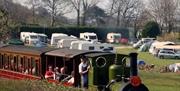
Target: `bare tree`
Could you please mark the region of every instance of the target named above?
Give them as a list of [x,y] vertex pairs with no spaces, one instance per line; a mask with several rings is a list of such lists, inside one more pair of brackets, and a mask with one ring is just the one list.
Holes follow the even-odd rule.
[[36,10],[39,6],[40,8],[41,2],[41,0],[27,0],[26,3],[31,6],[32,14],[32,16],[33,20],[32,18],[33,23],[36,23],[36,18],[37,20],[36,16],[35,12],[36,14]]
[[70,12],[71,12],[71,9],[69,9],[67,10],[68,5],[69,7],[69,2],[68,4],[67,0],[43,0],[45,8],[46,7],[47,8],[51,15],[51,25],[52,27],[55,26],[56,17],[59,16],[61,16]]
[[79,28],[80,24],[80,18],[81,8],[81,4],[82,0],[68,0],[71,4],[72,6],[75,10],[77,14],[77,25]]
[[[173,30],[176,17],[178,9],[178,0],[150,0],[149,3],[149,8],[150,6],[149,10],[155,21],[156,21],[160,24],[161,30],[165,30],[165,32],[171,32]],[[164,28],[166,29],[163,29]]]
[[109,4],[110,8],[110,16],[116,15],[117,19],[116,24],[118,26],[127,27],[130,22],[130,20],[134,18],[134,17],[137,12],[137,10],[141,5],[140,6],[141,2],[140,0],[110,0],[110,6]]
[[89,8],[94,6],[98,4],[99,0],[82,0],[83,11],[83,15],[82,24],[84,27],[86,24],[87,10],[88,12]]
[[89,8],[96,5],[98,2],[98,0],[68,0],[71,4],[74,9],[76,10],[77,16],[77,26],[80,26],[81,22],[80,21],[80,17],[82,13],[83,18],[82,16],[83,20],[82,18],[82,25],[86,25],[86,14]]

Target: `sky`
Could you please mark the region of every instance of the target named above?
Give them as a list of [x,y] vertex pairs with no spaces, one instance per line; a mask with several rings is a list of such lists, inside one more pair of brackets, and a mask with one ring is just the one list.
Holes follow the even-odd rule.
[[[108,5],[109,0],[100,0],[100,4],[99,2],[97,6],[102,7],[100,8],[105,9],[109,6]],[[28,6],[29,9],[31,7],[24,3],[28,0],[13,0],[14,2],[19,3],[24,6]],[[74,16],[76,12],[71,12],[73,13],[66,14],[65,16],[71,19],[73,19],[77,17],[75,16]],[[147,3],[148,0],[141,0],[145,3]]]

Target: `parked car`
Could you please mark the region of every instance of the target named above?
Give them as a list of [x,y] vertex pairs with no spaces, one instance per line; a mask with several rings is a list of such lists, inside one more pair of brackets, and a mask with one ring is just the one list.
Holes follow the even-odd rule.
[[160,50],[158,54],[158,57],[161,58],[173,58],[177,59],[180,58],[180,54],[175,52],[176,51],[168,50]]

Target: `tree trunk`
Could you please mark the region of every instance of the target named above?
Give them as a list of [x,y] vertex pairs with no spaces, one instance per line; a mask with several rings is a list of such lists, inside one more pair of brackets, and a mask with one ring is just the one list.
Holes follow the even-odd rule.
[[120,24],[120,10],[118,10],[117,21],[117,26],[116,24],[117,28]]
[[33,12],[32,10],[33,14],[33,24],[35,24],[35,8],[34,4],[32,8]]
[[52,14],[51,21],[51,27],[54,27],[55,19],[55,18]]
[[53,2],[51,3],[53,3],[51,16],[51,27],[54,27],[55,19],[56,14],[55,13],[55,1],[53,0]]
[[85,26],[86,24],[86,13],[84,11],[82,22],[82,26]]
[[77,13],[77,27],[81,26],[80,25],[80,10],[78,8]]

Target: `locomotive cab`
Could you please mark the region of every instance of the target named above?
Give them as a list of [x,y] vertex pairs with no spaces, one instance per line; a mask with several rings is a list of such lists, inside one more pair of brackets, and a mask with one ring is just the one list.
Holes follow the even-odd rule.
[[127,57],[127,55],[120,54],[108,53],[95,53],[91,54],[87,54],[86,56],[89,60],[89,62],[91,66],[91,68],[89,72],[89,86],[93,86],[97,87],[100,91],[107,86],[109,82],[114,79],[119,79],[120,81],[122,77],[124,77],[129,78],[130,74],[130,68],[126,63],[125,57]]

